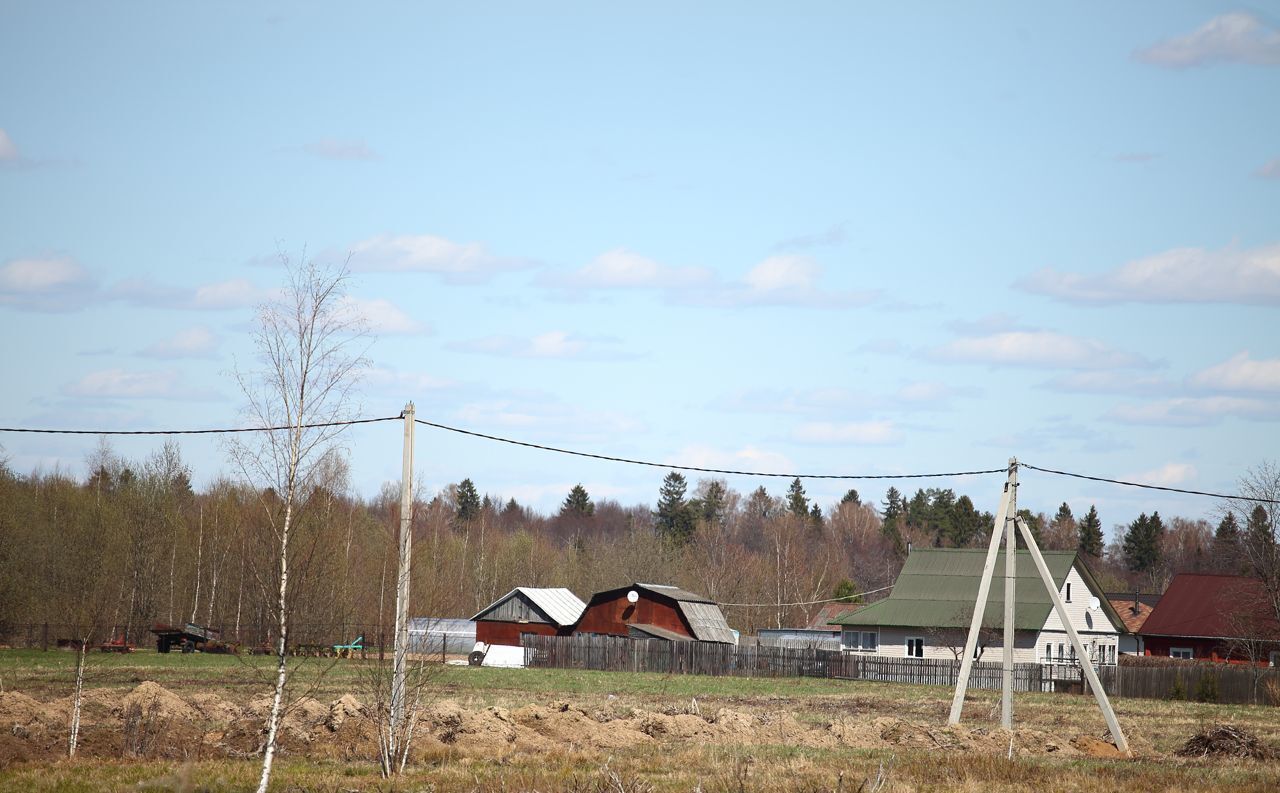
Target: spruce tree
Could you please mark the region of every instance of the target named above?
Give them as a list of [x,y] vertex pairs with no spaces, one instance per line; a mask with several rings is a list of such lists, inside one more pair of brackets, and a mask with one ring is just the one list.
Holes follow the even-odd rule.
[[1160,543],[1163,533],[1163,524],[1157,512],[1148,517],[1144,512],[1129,525],[1123,539],[1123,553],[1126,566],[1132,572],[1149,572],[1159,564],[1161,558]]
[[1069,522],[1074,524],[1074,517],[1072,511],[1067,503],[1063,501],[1053,519],[1055,523],[1065,523]]
[[1103,553],[1104,541],[1102,526],[1095,505],[1091,505],[1090,510],[1078,525],[1079,551],[1099,559]]
[[859,494],[856,489],[849,489],[841,499],[841,504],[847,504],[860,505],[861,503]]
[[707,486],[700,504],[700,516],[708,524],[717,525],[723,522],[727,508],[727,494],[725,486],[718,480],[712,480]]
[[665,477],[661,488],[655,522],[660,533],[679,542],[685,542],[693,532],[694,524],[693,513],[685,499],[687,483],[683,475],[673,470]]
[[472,480],[466,478],[458,485],[457,492],[456,519],[460,522],[468,522],[477,518],[481,511],[481,499]]
[[579,483],[572,488],[562,505],[560,512],[562,516],[572,515],[586,517],[593,515],[594,511],[594,506],[586,489]]
[[902,501],[903,497],[897,489],[891,486],[886,493],[885,501],[882,504],[882,519],[886,525],[892,523],[902,514],[904,509]]
[[799,517],[805,517],[809,515],[810,511],[807,497],[802,483],[800,479],[796,477],[791,484],[788,490],[787,501],[787,505],[790,512]]

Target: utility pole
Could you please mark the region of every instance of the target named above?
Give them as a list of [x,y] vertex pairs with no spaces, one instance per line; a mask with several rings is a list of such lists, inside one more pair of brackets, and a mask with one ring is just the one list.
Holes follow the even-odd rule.
[[1014,646],[1014,633],[1016,594],[1016,546],[1015,524],[1018,512],[1017,501],[1017,458],[1011,458],[1009,462],[1010,504],[1006,521],[1004,607],[1002,671],[1002,698],[1001,713],[1002,727],[1007,730],[1012,730],[1012,689]]
[[401,747],[397,746],[405,714],[407,649],[408,639],[408,605],[410,590],[411,556],[412,552],[412,490],[415,412],[414,404],[410,401],[403,410],[404,430],[402,465],[402,487],[399,541],[399,557],[394,634],[393,680],[390,695],[389,756],[393,765]]

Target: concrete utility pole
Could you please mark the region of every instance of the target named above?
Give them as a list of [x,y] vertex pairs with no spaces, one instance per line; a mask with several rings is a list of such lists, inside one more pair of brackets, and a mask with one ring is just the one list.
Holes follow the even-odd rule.
[[1015,525],[1018,513],[1017,500],[1017,462],[1015,457],[1009,460],[1010,503],[1009,518],[1006,522],[1005,561],[1004,614],[1002,668],[1002,692],[1001,721],[1003,729],[1012,730],[1012,685],[1013,673],[1016,589],[1016,544]]
[[404,430],[402,465],[402,486],[395,626],[393,643],[394,649],[392,686],[390,696],[389,752],[393,765],[399,749],[397,745],[405,715],[407,646],[408,642],[408,604],[410,592],[411,559],[412,551],[412,490],[415,412],[414,404],[410,401],[403,410]]

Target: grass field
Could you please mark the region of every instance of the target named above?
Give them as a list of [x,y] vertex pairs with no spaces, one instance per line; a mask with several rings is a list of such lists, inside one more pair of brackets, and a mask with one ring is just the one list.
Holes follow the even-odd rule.
[[[278,763],[273,790],[625,791],[871,790],[879,776],[884,791],[941,790],[1185,790],[1275,791],[1280,788],[1280,762],[1229,758],[1184,759],[1173,754],[1194,732],[1214,723],[1233,723],[1274,744],[1280,739],[1280,708],[1119,699],[1114,702],[1136,757],[1110,760],[1077,749],[1079,736],[1101,737],[1106,728],[1091,698],[1066,695],[1020,694],[1015,700],[1016,731],[1013,758],[1007,760],[1009,735],[998,730],[998,699],[993,692],[974,692],[966,702],[964,723],[958,731],[946,728],[949,688],[811,679],[742,679],[545,670],[505,670],[436,666],[428,687],[432,708],[415,747],[412,770],[393,784],[377,777],[367,733],[301,727]],[[96,707],[84,757],[66,762],[62,704],[72,688],[72,653],[0,650],[0,704],[28,696],[49,710],[26,726],[0,721],[0,790],[244,790],[256,780],[257,763],[244,740],[257,726],[248,709],[269,688],[266,671],[271,659],[139,652],[128,656],[95,656],[87,679]],[[170,722],[155,744],[141,751],[127,739],[131,722],[116,709],[143,681],[152,681],[187,701],[244,709],[241,727],[201,715]],[[292,691],[322,703],[361,693],[368,662],[309,660],[299,668]]]

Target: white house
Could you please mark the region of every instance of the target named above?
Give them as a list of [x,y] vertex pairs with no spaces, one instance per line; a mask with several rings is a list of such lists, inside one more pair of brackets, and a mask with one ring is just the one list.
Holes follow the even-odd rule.
[[[963,651],[984,564],[986,549],[918,549],[910,553],[889,597],[832,622],[841,626],[841,645],[846,651],[890,656],[957,660]],[[1073,625],[1094,664],[1114,664],[1125,625],[1076,551],[1043,551],[1043,556]],[[1019,549],[1016,557],[1014,662],[1073,663],[1076,655],[1029,553]],[[984,660],[999,660],[1004,603],[1004,550],[999,552],[976,654]]]

